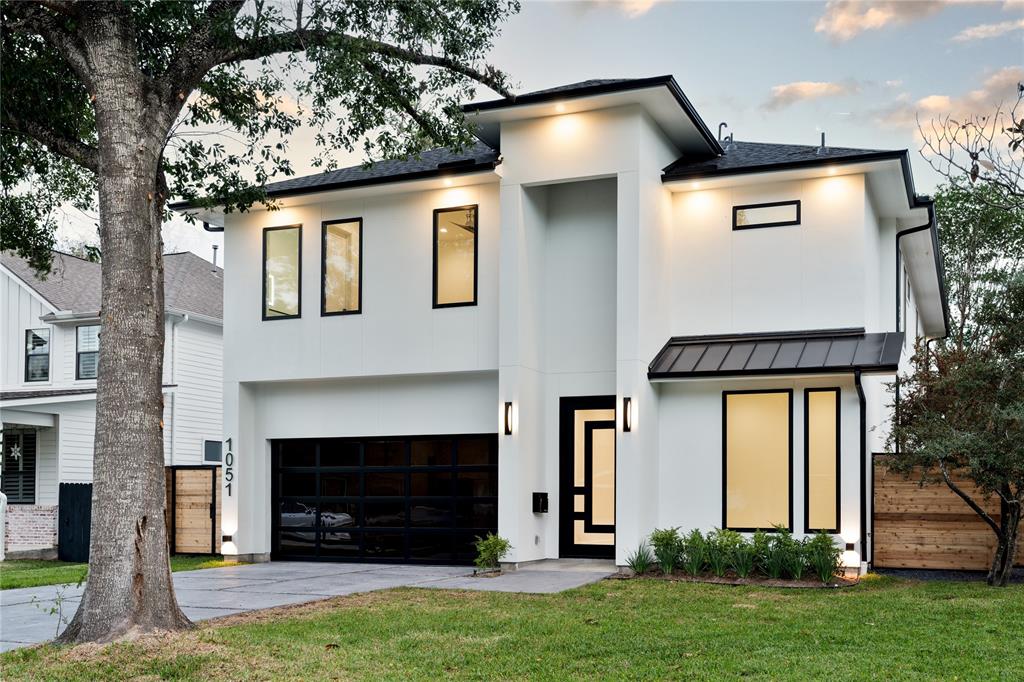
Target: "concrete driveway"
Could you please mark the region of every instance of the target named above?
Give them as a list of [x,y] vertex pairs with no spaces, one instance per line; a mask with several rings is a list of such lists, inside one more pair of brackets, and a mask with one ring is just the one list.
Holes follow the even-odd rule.
[[[472,567],[284,562],[239,565],[175,573],[174,580],[178,602],[187,616],[195,621],[255,610],[314,601],[330,597],[404,586],[538,593],[558,592],[602,579],[616,570],[610,562],[590,563],[551,561],[534,564],[495,578],[472,578]],[[77,608],[83,586],[49,586],[0,591],[0,652],[50,640],[55,636],[60,618],[48,612],[63,589],[63,616],[69,621]]]

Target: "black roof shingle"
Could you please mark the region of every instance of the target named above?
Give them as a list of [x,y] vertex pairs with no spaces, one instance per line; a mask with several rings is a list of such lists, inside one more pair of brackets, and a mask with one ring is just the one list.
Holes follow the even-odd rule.
[[721,155],[713,158],[697,159],[681,158],[664,168],[663,180],[683,180],[692,178],[774,170],[785,170],[838,161],[847,162],[898,159],[907,153],[903,150],[878,150],[837,147],[826,147],[824,153],[819,153],[819,146],[737,141],[734,148]]

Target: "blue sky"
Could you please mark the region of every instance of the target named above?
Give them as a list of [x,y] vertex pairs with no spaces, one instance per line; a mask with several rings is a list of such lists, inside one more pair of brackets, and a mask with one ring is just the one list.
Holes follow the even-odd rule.
[[[738,140],[814,144],[824,129],[829,145],[881,149],[911,149],[918,192],[933,193],[939,178],[916,152],[920,144],[913,122],[946,112],[960,114],[990,111],[996,102],[1012,98],[1016,82],[1024,80],[1024,0],[971,1],[858,0],[826,2],[688,2],[665,0],[523,1],[522,11],[509,20],[494,48],[490,62],[511,74],[521,92],[594,78],[633,77],[673,74],[712,130],[725,120]],[[164,228],[166,250],[190,250],[210,259],[210,246],[223,240],[176,219]],[[307,162],[313,155],[312,135],[306,131],[293,136],[290,152],[298,175],[315,172]],[[59,235],[95,239],[94,220],[70,213]],[[355,154],[340,165],[360,163],[363,159]],[[479,99],[493,99],[494,93],[480,92]]]

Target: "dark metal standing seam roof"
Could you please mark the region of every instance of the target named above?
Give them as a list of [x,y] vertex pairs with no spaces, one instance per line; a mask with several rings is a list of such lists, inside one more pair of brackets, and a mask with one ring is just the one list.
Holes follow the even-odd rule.
[[903,332],[864,333],[863,328],[775,333],[709,336],[675,337],[670,339],[648,367],[648,379],[679,379],[724,376],[751,376],[755,375],[845,373],[855,371],[896,371],[901,354],[904,336]]

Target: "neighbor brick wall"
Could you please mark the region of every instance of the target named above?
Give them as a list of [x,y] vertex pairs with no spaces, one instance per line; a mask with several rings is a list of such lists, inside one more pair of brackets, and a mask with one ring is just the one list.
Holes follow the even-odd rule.
[[57,544],[57,505],[37,505],[9,504],[6,509],[4,542],[6,552],[12,552],[25,550],[54,548]]

